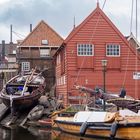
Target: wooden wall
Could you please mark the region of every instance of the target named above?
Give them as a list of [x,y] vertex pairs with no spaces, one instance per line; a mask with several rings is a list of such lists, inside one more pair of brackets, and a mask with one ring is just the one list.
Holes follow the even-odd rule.
[[[75,97],[79,95],[78,91],[75,90],[74,85],[77,84],[82,85],[93,88],[97,85],[103,87],[103,75],[101,63],[101,59],[107,59],[108,61],[106,76],[106,89],[113,92],[119,92],[123,85],[126,88],[127,94],[136,98],[140,98],[140,89],[135,87],[136,82],[139,88],[140,84],[140,81],[133,80],[133,72],[135,72],[136,62],[136,58],[137,58],[138,62],[137,66],[137,70],[140,71],[140,62],[139,58],[135,56],[135,51],[129,44],[125,38],[115,26],[101,10],[98,6],[97,8],[71,33],[65,41],[66,45],[65,50],[66,48],[65,62],[66,86],[65,87],[57,86],[57,90],[58,94],[62,93],[65,97],[65,104],[70,103],[68,100],[68,95],[70,94],[75,96]],[[77,44],[94,44],[94,56],[77,56]],[[120,45],[120,57],[106,57],[106,45],[111,43]],[[57,68],[57,77],[61,76],[60,72],[61,66],[60,64]],[[71,103],[75,103],[73,100]]]

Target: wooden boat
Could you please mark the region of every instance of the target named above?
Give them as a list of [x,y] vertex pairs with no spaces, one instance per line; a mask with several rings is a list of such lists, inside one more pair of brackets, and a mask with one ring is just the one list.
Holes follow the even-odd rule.
[[107,93],[104,93],[101,88],[97,88],[99,89],[97,91],[90,88],[89,88],[82,86],[76,86],[76,89],[80,90],[81,92],[93,94],[91,95],[93,96],[97,99],[101,99],[105,101],[110,104],[116,105],[119,108],[126,108],[132,111],[137,113],[140,109],[140,100],[136,100],[133,98],[129,96],[124,95],[127,93],[123,93],[123,92],[119,95]]
[[85,112],[76,114],[74,117],[59,117],[54,120],[57,125],[62,131],[73,134],[80,135],[87,137],[93,137],[91,138],[97,137],[110,138],[129,139],[140,139],[140,132],[139,134],[140,126],[140,116],[131,116],[124,118],[126,117],[118,117],[118,119],[116,119],[118,115],[117,113],[100,112],[96,112],[92,111],[93,112]]
[[3,103],[8,107],[11,107],[17,110],[20,110],[25,109],[32,106],[36,105],[38,102],[38,100],[43,93],[44,93],[45,87],[46,86],[45,79],[41,74],[42,73],[36,73],[35,70],[32,70],[32,72],[27,73],[23,75],[18,75],[14,77],[6,83],[6,84],[2,90],[0,94],[0,98],[1,98]]

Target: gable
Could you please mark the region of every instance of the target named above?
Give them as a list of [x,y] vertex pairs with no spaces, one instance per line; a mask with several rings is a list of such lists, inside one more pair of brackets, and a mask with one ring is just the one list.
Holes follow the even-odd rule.
[[47,40],[48,42],[48,46],[59,46],[61,45],[63,41],[62,37],[55,32],[50,26],[43,21],[41,21],[34,29],[23,41],[20,45],[21,46],[42,46],[42,40]]
[[104,36],[108,34],[108,30],[109,31],[112,33],[114,33],[122,38],[123,37],[116,27],[112,24],[112,23],[99,7],[97,7],[81,24],[75,29],[72,31],[70,35],[66,38],[65,42],[71,41],[69,40],[73,38],[77,35],[80,35],[82,38],[82,35],[88,35],[86,36],[89,42],[93,40],[98,36],[103,37],[101,36],[106,37]]
[[88,43],[92,42],[93,43],[95,42],[99,44],[106,42],[109,43],[115,43],[120,42],[124,45],[128,47],[133,52],[131,53],[135,53],[134,49],[132,48],[126,39],[122,34],[110,20],[101,9],[100,9],[98,5],[97,7],[82,23],[74,29],[64,41],[66,44],[72,41],[76,41],[78,44],[78,40],[79,42],[86,41]]

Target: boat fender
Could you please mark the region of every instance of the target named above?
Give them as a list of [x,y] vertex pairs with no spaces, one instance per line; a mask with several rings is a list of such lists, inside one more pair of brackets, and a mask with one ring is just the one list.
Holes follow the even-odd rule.
[[118,127],[118,123],[116,122],[114,122],[111,127],[111,130],[110,137],[114,138],[116,135],[116,134]]
[[88,122],[83,122],[80,128],[80,135],[83,136],[84,136],[88,127]]

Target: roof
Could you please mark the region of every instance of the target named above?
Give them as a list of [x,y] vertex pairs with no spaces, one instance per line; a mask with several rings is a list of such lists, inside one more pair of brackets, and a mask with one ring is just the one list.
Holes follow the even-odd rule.
[[65,40],[64,42],[66,43],[80,30],[87,22],[93,18],[96,13],[100,13],[99,14],[104,20],[106,20],[106,21],[113,29],[121,38],[123,40],[126,42],[127,42],[127,41],[123,35],[122,34],[111,21],[100,8],[98,4],[97,5],[96,9],[92,11],[90,15],[79,25],[73,30],[72,31],[69,35]]
[[48,46],[60,46],[62,44],[63,40],[63,38],[55,31],[46,23],[42,20],[33,30],[21,43],[19,46],[43,46],[42,44],[42,40],[47,40],[48,42]]
[[133,48],[137,47],[137,49],[140,49],[140,42],[138,42],[138,41],[134,35],[133,34],[132,32],[131,35],[127,37],[127,40],[131,43],[132,47],[135,47]]

